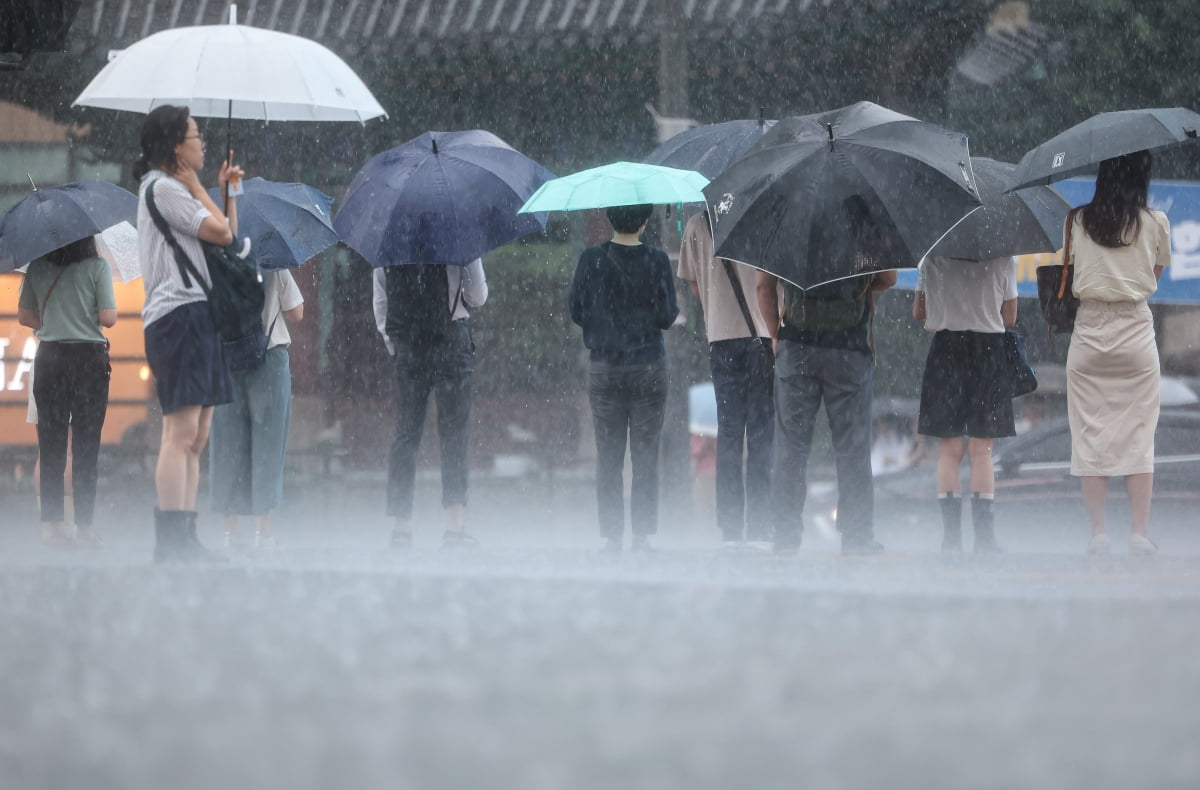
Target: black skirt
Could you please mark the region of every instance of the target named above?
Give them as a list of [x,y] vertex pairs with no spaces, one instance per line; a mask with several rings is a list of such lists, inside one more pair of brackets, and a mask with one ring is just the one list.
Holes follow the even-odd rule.
[[224,358],[221,344],[206,301],[197,301],[179,307],[144,328],[146,356],[156,382],[156,388],[163,414],[168,414],[186,406],[212,406],[230,402],[233,398],[232,380]]

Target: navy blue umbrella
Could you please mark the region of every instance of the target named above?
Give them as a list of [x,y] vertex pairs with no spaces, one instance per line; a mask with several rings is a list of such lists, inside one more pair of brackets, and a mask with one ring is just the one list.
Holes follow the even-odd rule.
[[[264,270],[273,271],[299,266],[340,240],[332,224],[331,197],[306,184],[272,182],[256,177],[243,181],[244,193],[237,201],[239,237],[250,237],[257,264]],[[219,191],[214,187],[208,191],[219,204]]]
[[35,188],[34,192],[0,215],[0,272],[14,270],[58,248],[100,232],[123,221],[132,221],[136,218],[138,198],[129,191],[105,182],[83,181],[42,189]]
[[697,171],[709,179],[714,179],[750,149],[777,121],[760,119],[756,120],[738,120],[692,128],[674,136],[659,146],[644,159],[643,163]]
[[492,249],[545,228],[547,213],[517,215],[517,211],[538,188],[555,175],[487,131],[475,130],[458,132],[427,132],[368,161],[356,175],[333,222],[343,241],[376,267],[411,263],[467,264]]

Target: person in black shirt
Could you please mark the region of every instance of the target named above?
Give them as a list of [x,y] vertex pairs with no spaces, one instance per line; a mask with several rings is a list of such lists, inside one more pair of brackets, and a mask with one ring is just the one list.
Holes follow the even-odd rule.
[[590,350],[589,393],[597,450],[596,490],[600,529],[606,553],[620,552],[624,530],[623,466],[628,444],[633,474],[631,505],[632,550],[648,550],[648,537],[657,531],[659,442],[663,425],[667,392],[667,369],[662,331],[671,327],[679,313],[670,263],[665,252],[639,242],[653,209],[651,205],[611,207],[606,212],[614,231],[612,240],[581,253],[570,289],[569,306],[572,320],[582,328],[584,344]]

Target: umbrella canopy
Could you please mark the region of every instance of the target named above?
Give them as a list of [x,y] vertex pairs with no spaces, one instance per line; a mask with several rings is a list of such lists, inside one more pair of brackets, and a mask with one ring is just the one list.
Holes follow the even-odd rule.
[[357,75],[334,53],[314,41],[293,35],[244,25],[230,24],[174,28],[155,33],[123,50],[94,77],[72,104],[143,113],[165,104],[188,106],[193,117],[226,117],[272,121],[364,121],[387,114]]
[[[274,271],[301,265],[340,240],[333,227],[331,211],[332,198],[305,184],[272,182],[257,177],[243,181],[244,193],[238,200],[238,235],[250,238],[257,263],[263,270]],[[218,189],[214,188],[208,191],[217,200]]]
[[96,239],[97,252],[109,263],[114,282],[125,283],[141,277],[141,271],[137,243],[137,229],[128,222],[121,222],[102,231]]
[[542,185],[555,175],[490,132],[473,130],[457,132],[427,132],[368,161],[355,177],[333,222],[342,239],[375,267],[411,263],[467,264],[489,251],[545,227],[546,215],[518,216],[517,208]]
[[1200,126],[1200,114],[1188,109],[1176,107],[1142,109],[1100,113],[1064,131],[1026,153],[1018,165],[1010,183],[1011,190],[1050,183],[1089,171],[1104,160],[1144,150],[1157,150],[1195,140]]
[[759,140],[778,121],[776,120],[738,120],[695,127],[672,137],[649,154],[643,161],[647,164],[697,171],[710,180],[715,178]]
[[914,266],[950,227],[980,205],[965,136],[900,114],[866,101],[837,110],[780,121],[743,157],[704,189],[712,219],[716,254],[772,273],[802,289],[860,274]]
[[1037,186],[1010,193],[1005,192],[1016,165],[980,157],[972,157],[972,165],[983,207],[973,212],[949,232],[930,250],[929,255],[977,261],[1007,256],[1041,252],[1054,252],[1062,246],[1063,229],[1071,204],[1050,186]]
[[16,269],[56,249],[89,236],[93,236],[119,222],[133,220],[137,211],[137,197],[128,191],[109,183],[97,181],[82,181],[37,190],[0,215],[0,272]]
[[520,208],[520,213],[579,210],[629,205],[656,204],[667,204],[704,201],[703,187],[709,182],[706,177],[697,172],[641,163],[619,162],[574,173],[546,183]]

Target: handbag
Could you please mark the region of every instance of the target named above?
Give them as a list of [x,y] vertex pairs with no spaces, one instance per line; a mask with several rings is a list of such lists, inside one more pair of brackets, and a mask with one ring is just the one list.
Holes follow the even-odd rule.
[[1028,362],[1025,341],[1023,335],[1013,330],[1006,330],[1004,336],[1007,355],[1012,374],[1012,397],[1016,398],[1035,392],[1038,385],[1035,372]]
[[225,247],[200,241],[211,283],[206,283],[171,231],[155,204],[152,183],[146,190],[147,207],[156,226],[172,249],[185,287],[191,287],[193,276],[205,294],[215,327],[221,339],[226,366],[232,371],[246,371],[255,369],[263,362],[268,346],[268,336],[262,324],[262,312],[265,302],[265,291],[261,273],[249,249],[238,250],[235,243]]
[[1079,209],[1074,207],[1067,215],[1064,247],[1061,266],[1039,266],[1036,271],[1039,302],[1048,327],[1048,333],[1072,333],[1080,301],[1073,293],[1073,266],[1071,262],[1071,229],[1074,218]]

